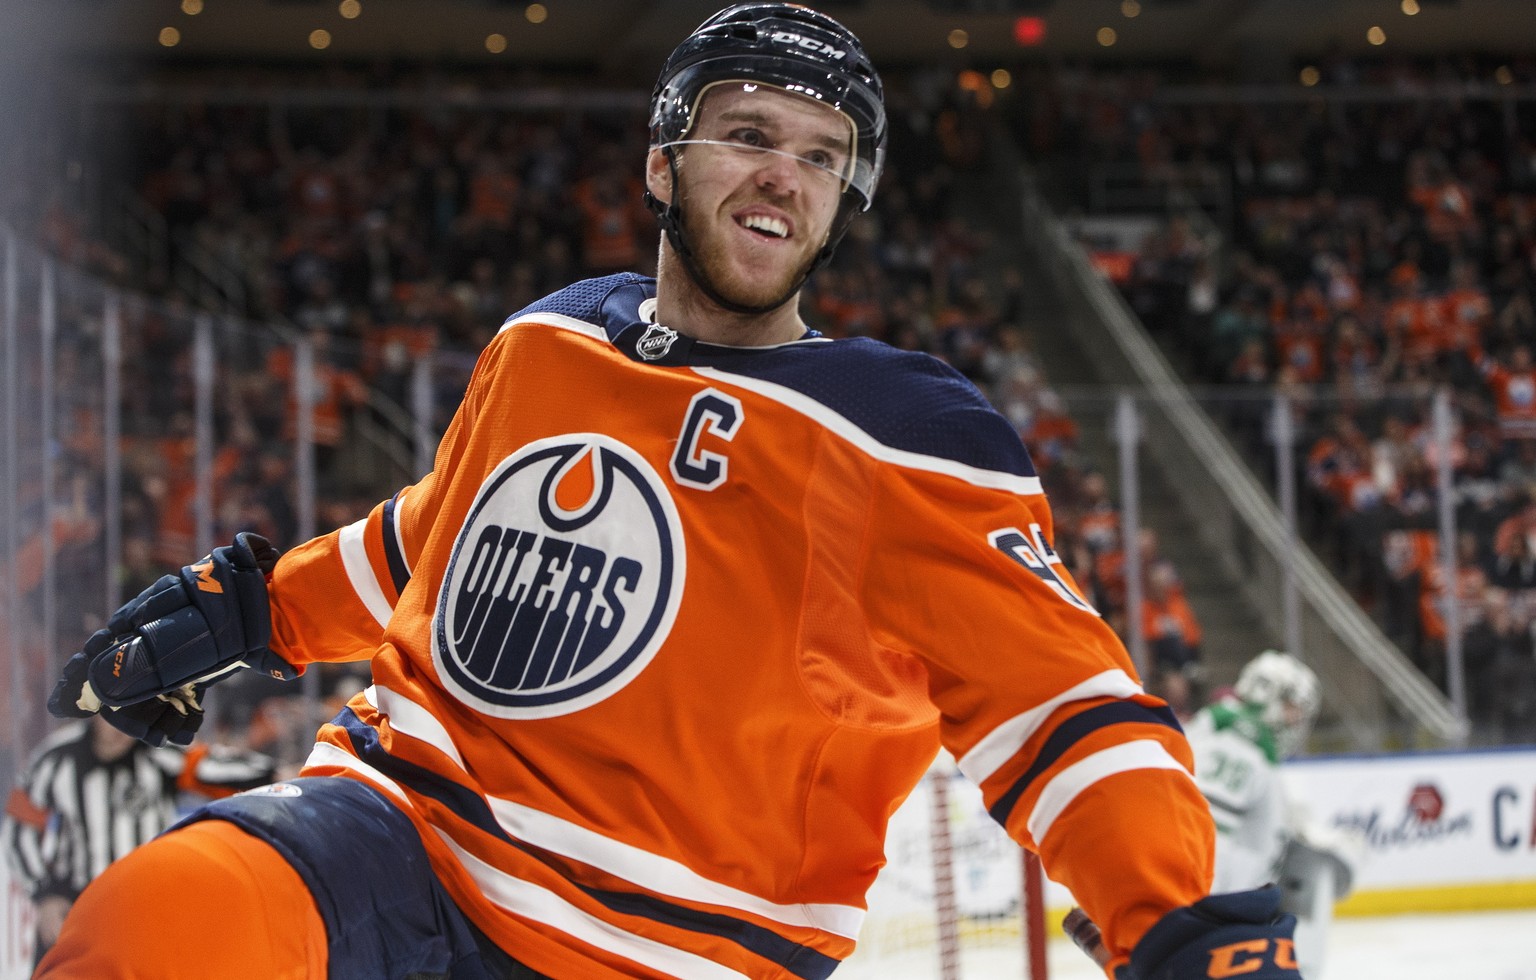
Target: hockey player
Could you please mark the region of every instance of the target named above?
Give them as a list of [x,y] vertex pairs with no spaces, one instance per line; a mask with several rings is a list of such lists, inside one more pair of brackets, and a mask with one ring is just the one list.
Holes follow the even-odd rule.
[[856,38],[831,18],[794,4],[733,6],[709,18],[668,57],[654,93],[644,183],[663,232],[656,281],[626,274],[577,283],[512,316],[483,353],[429,474],[358,522],[279,555],[249,532],[130,602],[66,667],[51,705],[63,714],[97,712],[141,736],[186,741],[197,727],[200,688],[242,664],[288,678],[315,662],[370,658],[374,684],[321,730],[303,777],[209,807],[111,869],[83,895],[41,973],[45,977],[195,976],[824,978],[853,950],[889,818],[943,744],[983,790],[992,814],[1102,923],[1113,970],[1141,980],[1228,975],[1284,980],[1298,977],[1275,890],[1208,898],[1214,833],[1177,720],[1139,684],[1125,651],[1061,567],[1039,481],[1014,431],[962,377],[935,360],[865,340],[829,341],[804,327],[798,291],[875,192],[887,139],[880,82]]
[[1280,761],[1303,747],[1320,705],[1318,679],[1308,667],[1289,654],[1268,649],[1244,666],[1230,694],[1201,709],[1190,723],[1188,735],[1195,752],[1197,784],[1210,804],[1218,833],[1213,889],[1221,893],[1275,880],[1289,834],[1287,806],[1278,768]]
[[1199,710],[1187,731],[1195,756],[1197,784],[1210,804],[1217,831],[1213,892],[1239,891],[1278,881],[1283,890],[1282,905],[1297,915],[1296,946],[1298,962],[1313,976],[1320,964],[1334,900],[1350,891],[1359,848],[1342,833],[1310,824],[1301,808],[1286,797],[1279,763],[1303,748],[1320,706],[1319,682],[1312,670],[1292,655],[1268,649],[1244,666],[1230,695]]

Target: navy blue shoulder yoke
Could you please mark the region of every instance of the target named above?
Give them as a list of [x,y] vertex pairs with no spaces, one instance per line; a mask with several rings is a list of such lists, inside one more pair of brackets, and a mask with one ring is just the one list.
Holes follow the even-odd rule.
[[702,343],[650,322],[640,312],[641,304],[655,296],[655,279],[627,273],[579,282],[547,296],[509,318],[509,323],[537,313],[556,313],[597,325],[617,348],[635,360],[663,367],[708,367],[781,386],[809,398],[842,417],[885,446],[1017,476],[1035,476],[1034,466],[1012,425],[997,412],[971,382],[947,364],[925,353],[901,350],[868,338],[829,340],[812,332],[800,340],[769,347],[736,347]]

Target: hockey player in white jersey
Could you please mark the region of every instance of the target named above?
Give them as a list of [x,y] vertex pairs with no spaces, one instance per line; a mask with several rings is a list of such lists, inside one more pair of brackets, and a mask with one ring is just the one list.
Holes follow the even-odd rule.
[[1213,892],[1226,892],[1251,887],[1242,883],[1275,880],[1289,835],[1287,808],[1278,766],[1281,760],[1303,748],[1320,703],[1318,679],[1311,670],[1290,654],[1267,650],[1244,667],[1230,696],[1224,697],[1198,711],[1186,730],[1195,750],[1197,784],[1209,802],[1218,832]]
[[1314,672],[1291,654],[1267,649],[1243,668],[1231,694],[1201,709],[1186,728],[1195,755],[1197,784],[1210,805],[1217,831],[1213,893],[1240,891],[1275,881],[1282,885],[1286,910],[1297,915],[1296,954],[1304,977],[1318,977],[1333,902],[1347,893],[1352,884],[1356,850],[1342,833],[1310,824],[1302,808],[1286,797],[1279,763],[1303,749],[1320,707],[1320,684]]

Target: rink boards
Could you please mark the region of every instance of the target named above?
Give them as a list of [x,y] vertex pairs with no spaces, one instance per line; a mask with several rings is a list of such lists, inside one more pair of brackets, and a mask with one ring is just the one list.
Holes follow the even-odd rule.
[[[1354,892],[1336,909],[1339,916],[1536,907],[1536,747],[1495,750],[1324,757],[1287,762],[1284,771],[1293,801],[1308,810],[1313,821],[1354,834],[1362,844]],[[987,815],[978,791],[958,776],[951,783],[949,801],[956,897],[965,931],[995,931],[1002,945],[1017,944],[1019,898],[1017,849]],[[932,882],[929,788],[923,784],[893,819],[888,852],[893,861],[871,894],[870,946],[848,964],[852,977],[866,958],[877,961],[880,947],[904,932],[909,943],[931,928]],[[0,884],[5,890],[3,934],[0,938],[0,980],[23,977],[30,962],[28,904],[0,866]],[[1047,925],[1054,934],[1072,899],[1059,884],[1046,882]]]
[[1405,912],[1536,907],[1536,747],[1410,753],[1394,755],[1321,757],[1290,762],[1283,767],[1292,800],[1308,810],[1313,821],[1355,837],[1360,847],[1355,890],[1338,908],[1338,915],[1373,915]]
[[[1368,916],[1418,912],[1536,908],[1536,746],[1504,749],[1319,757],[1291,761],[1283,767],[1291,801],[1318,824],[1355,841],[1356,874],[1354,891],[1335,910],[1339,916]],[[999,928],[1016,914],[1019,906],[1017,849],[990,819],[976,789],[957,775],[950,783],[949,801],[957,905],[965,925]],[[897,931],[930,928],[933,880],[930,858],[928,785],[921,785],[893,819],[887,851],[891,862],[871,893],[871,934],[891,922]],[[1046,882],[1047,927],[1055,934],[1073,899],[1063,886]]]

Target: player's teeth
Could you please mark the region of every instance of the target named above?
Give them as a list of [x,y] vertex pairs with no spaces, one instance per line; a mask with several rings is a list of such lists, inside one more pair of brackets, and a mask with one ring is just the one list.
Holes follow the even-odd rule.
[[745,227],[763,232],[781,238],[786,237],[788,232],[787,223],[778,219],[762,215],[751,215],[746,218],[743,223]]

